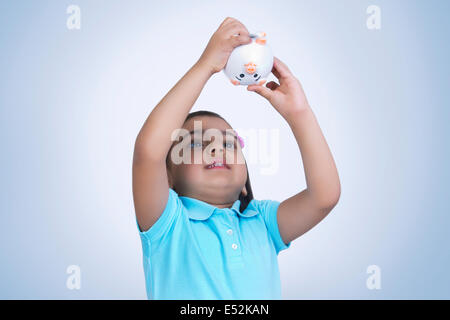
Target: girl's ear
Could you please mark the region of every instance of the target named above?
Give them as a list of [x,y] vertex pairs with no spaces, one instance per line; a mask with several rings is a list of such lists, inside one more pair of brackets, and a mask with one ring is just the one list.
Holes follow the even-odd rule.
[[242,194],[245,196],[247,196],[248,193],[246,187],[244,186],[242,190]]

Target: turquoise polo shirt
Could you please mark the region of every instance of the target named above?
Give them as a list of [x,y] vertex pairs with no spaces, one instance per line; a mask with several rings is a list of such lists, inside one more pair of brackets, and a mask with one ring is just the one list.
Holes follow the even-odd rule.
[[230,299],[281,299],[280,277],[277,256],[280,251],[289,247],[290,243],[286,244],[282,241],[277,222],[277,210],[280,202],[271,200],[252,200],[243,212],[239,212],[240,200],[236,200],[231,208],[218,208],[203,201],[188,197],[180,196],[170,187],[167,204],[162,214],[149,230],[142,232],[138,227],[143,249],[143,263],[148,299],[192,299],[196,300],[207,299],[213,300]]

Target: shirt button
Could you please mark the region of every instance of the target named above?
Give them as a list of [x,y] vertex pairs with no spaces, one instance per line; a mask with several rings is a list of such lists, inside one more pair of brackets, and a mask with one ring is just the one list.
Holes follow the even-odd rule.
[[233,232],[232,229],[228,229],[227,232],[228,235],[232,235]]
[[237,244],[233,243],[232,246],[232,247],[235,251],[237,248]]

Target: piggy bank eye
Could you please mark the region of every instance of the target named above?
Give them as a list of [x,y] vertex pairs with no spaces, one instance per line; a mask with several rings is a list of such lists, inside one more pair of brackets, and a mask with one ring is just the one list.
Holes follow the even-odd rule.
[[242,79],[245,75],[244,74],[240,74],[240,76]]
[[255,78],[259,75],[257,74],[255,74],[254,77]]

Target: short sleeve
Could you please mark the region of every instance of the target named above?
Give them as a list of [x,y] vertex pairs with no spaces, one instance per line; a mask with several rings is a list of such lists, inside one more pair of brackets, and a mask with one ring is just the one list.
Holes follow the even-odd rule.
[[141,231],[139,226],[137,220],[136,221],[139,233],[142,239],[145,239],[153,243],[160,242],[163,236],[169,234],[171,228],[179,215],[181,208],[181,202],[179,198],[177,193],[171,188],[169,188],[169,193],[167,202],[163,212],[157,220],[149,229],[145,231]]
[[277,254],[281,251],[290,247],[291,243],[285,244],[280,234],[278,225],[277,216],[278,209],[280,202],[272,200],[253,200],[255,206],[263,217],[267,228],[275,246],[276,252]]

